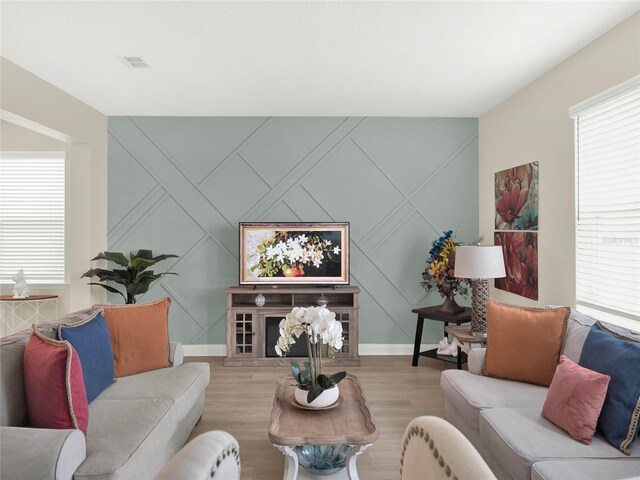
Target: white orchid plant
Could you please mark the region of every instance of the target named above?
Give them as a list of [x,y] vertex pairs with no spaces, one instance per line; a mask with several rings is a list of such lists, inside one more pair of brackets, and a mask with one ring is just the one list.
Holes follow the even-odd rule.
[[342,325],[335,317],[335,313],[324,307],[310,307],[295,307],[279,324],[280,336],[275,347],[277,354],[282,357],[286,356],[291,347],[302,334],[306,332],[306,338],[308,354],[308,361],[303,362],[302,369],[296,360],[292,360],[291,365],[292,374],[299,388],[308,391],[307,402],[311,403],[315,399],[324,391],[337,385],[346,375],[344,371],[329,375],[323,374],[322,355],[323,345],[327,345],[328,358],[334,358],[336,352],[343,347]]

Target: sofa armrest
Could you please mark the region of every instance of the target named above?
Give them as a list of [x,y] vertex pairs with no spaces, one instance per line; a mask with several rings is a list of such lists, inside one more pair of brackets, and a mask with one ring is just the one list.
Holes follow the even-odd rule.
[[482,375],[482,369],[486,352],[486,348],[475,348],[469,350],[468,355],[468,371],[476,375]]
[[71,480],[75,471],[86,458],[86,443],[84,434],[80,430],[64,429],[43,429],[2,426],[0,430],[0,443],[2,447],[0,455],[0,477],[14,480],[43,478],[59,480]]
[[184,357],[182,344],[178,342],[170,341],[170,346],[169,359],[173,367],[179,366],[183,364],[183,359]]
[[236,480],[240,478],[240,464],[239,447],[235,438],[226,432],[220,431],[209,431],[198,436],[181,449],[157,475],[154,480],[174,480],[178,479],[203,480],[207,479]]

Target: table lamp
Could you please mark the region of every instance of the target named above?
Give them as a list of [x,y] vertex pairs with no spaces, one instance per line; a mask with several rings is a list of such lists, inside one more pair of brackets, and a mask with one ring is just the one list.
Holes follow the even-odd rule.
[[456,246],[454,276],[458,278],[466,278],[471,280],[472,288],[472,312],[471,331],[472,335],[482,336],[486,335],[486,304],[489,294],[488,279],[506,277],[503,254],[501,246],[481,246]]

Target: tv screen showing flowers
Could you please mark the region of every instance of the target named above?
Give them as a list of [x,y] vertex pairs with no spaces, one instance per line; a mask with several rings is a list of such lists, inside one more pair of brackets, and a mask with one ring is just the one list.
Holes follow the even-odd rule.
[[240,284],[349,284],[349,223],[240,223]]

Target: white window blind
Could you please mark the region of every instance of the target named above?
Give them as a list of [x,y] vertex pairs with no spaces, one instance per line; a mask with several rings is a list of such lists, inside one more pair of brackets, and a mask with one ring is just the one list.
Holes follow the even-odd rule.
[[65,279],[65,166],[66,154],[57,152],[1,152],[0,157],[0,281],[4,284],[13,284],[11,279],[21,267],[24,271],[27,283],[38,284],[49,284],[64,283]]
[[575,120],[577,218],[576,223],[576,306],[634,320],[640,320],[640,76],[579,105],[569,111]]

